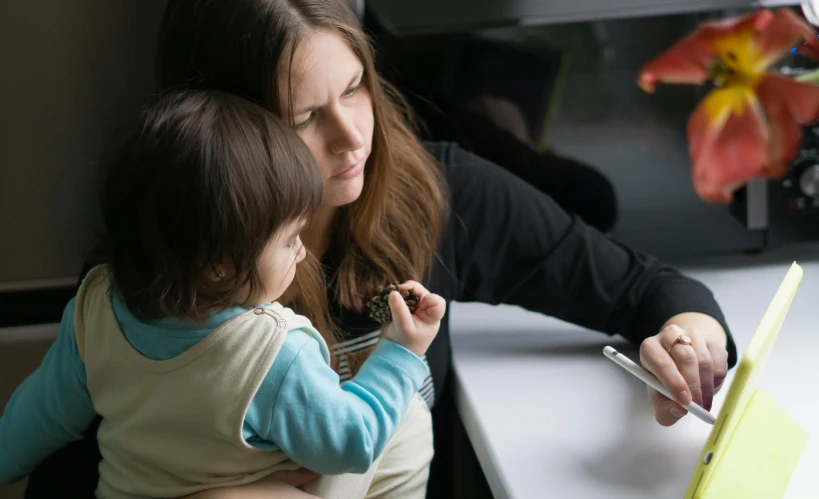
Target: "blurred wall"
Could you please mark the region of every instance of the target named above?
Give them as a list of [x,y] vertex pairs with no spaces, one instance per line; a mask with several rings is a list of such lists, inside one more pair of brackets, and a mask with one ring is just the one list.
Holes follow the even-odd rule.
[[141,103],[153,89],[153,51],[165,0],[28,0],[0,2],[0,139],[0,289],[19,287],[20,282],[44,279],[70,282],[80,271],[83,254],[88,248],[98,224],[95,169],[103,142]]

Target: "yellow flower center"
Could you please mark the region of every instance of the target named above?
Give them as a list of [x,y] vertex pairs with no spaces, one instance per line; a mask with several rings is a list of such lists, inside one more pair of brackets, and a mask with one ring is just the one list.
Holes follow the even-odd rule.
[[752,87],[747,85],[735,85],[717,89],[709,93],[704,100],[705,109],[710,119],[712,125],[722,124],[731,114],[741,118],[746,112],[750,112],[759,107],[759,103],[755,93]]
[[716,60],[710,69],[711,80],[716,87],[729,87],[740,86],[753,88],[760,80],[766,69],[765,62],[761,56],[759,48],[754,39],[756,33],[752,30],[744,30],[737,32],[731,33],[715,38],[712,42],[712,46],[717,56]]

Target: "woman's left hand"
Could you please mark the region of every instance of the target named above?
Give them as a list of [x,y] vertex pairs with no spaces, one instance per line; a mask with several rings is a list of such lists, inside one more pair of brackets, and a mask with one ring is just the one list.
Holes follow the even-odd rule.
[[657,422],[664,426],[671,426],[688,412],[680,404],[688,404],[693,401],[710,411],[714,395],[720,389],[727,374],[727,363],[728,353],[726,349],[727,335],[718,321],[708,315],[690,312],[676,315],[667,321],[659,333],[643,341],[640,347],[640,358],[643,368],[653,373],[676,399],[671,400],[650,387],[648,389],[651,408]]

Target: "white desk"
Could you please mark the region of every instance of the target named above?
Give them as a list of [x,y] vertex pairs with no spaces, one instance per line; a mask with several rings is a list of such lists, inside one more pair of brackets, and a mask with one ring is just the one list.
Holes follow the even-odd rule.
[[[604,344],[613,344],[636,360],[638,351],[617,337],[611,338],[516,308],[452,303],[452,330],[458,402],[466,430],[496,498],[681,499],[711,427],[689,415],[674,426],[666,429],[655,423],[649,409],[645,385],[601,355]],[[804,248],[799,261],[805,274],[763,377],[762,386],[810,436],[789,488],[786,499],[819,499],[819,330],[819,261],[805,261]],[[782,259],[772,264],[738,267],[761,257],[739,257],[705,267],[688,269],[687,273],[709,285],[720,303],[742,355],[768,303],[788,269],[791,260]],[[714,403],[714,411],[723,405],[725,388]],[[819,258],[819,247],[812,252]]]

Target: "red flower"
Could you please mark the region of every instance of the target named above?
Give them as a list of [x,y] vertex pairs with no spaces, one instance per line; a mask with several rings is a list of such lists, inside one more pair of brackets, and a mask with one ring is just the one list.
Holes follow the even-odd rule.
[[801,139],[801,125],[819,120],[819,86],[795,81],[767,69],[797,44],[805,44],[819,54],[819,40],[812,27],[800,19],[789,8],[775,11],[761,10],[741,18],[705,24],[643,67],[637,81],[644,91],[653,92],[658,82],[697,84],[712,82],[715,87],[701,102],[689,119],[687,129],[689,152],[693,162],[692,173],[694,187],[699,196],[706,201],[729,203],[736,189],[754,177],[778,178],[785,174],[788,165],[798,153]]

